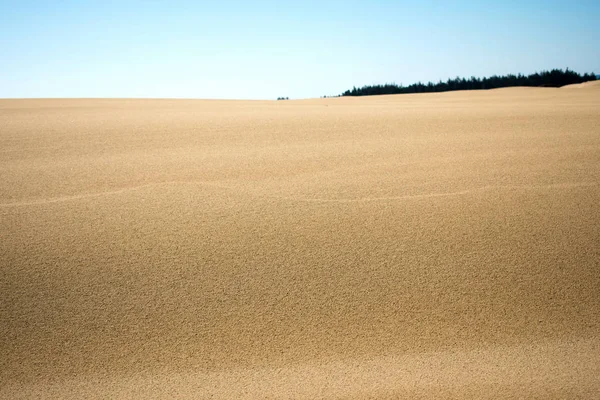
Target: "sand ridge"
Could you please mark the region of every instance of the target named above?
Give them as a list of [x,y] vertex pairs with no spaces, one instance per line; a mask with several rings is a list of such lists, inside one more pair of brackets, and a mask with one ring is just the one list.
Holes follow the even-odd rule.
[[562,88],[515,88],[487,91],[286,101],[239,101],[103,99],[0,99],[0,398],[162,397],[201,398],[320,398],[475,397],[590,398],[599,394],[600,332],[600,229],[600,94],[597,82]]
[[[324,199],[320,198],[282,197],[274,195],[264,195],[264,197],[278,199],[302,202],[312,202],[321,203],[332,202],[336,203],[359,202],[402,200],[466,195],[478,191],[501,189],[530,190],[540,190],[549,189],[594,186],[599,184],[595,182],[575,182],[571,183],[554,184],[538,186],[531,185],[521,186],[494,186],[490,185],[482,187],[453,192],[439,193],[429,193],[390,197],[374,197],[347,199],[341,198]],[[27,200],[18,202],[6,203],[0,203],[0,207],[15,207],[50,204],[60,202],[77,201],[75,200],[104,196],[116,195],[122,193],[150,188],[163,185],[179,185],[183,184],[204,185],[230,190],[235,190],[234,188],[208,182],[192,181],[169,181],[153,183],[113,190],[104,191],[96,193],[87,193],[76,195],[34,200]]]

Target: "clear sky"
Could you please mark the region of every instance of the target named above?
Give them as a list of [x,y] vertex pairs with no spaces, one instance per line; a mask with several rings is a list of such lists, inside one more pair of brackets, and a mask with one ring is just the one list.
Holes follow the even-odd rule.
[[211,1],[116,1],[54,0],[50,1],[0,0],[0,97],[159,97],[273,99],[279,96],[299,98],[335,95],[353,86],[391,82],[407,84],[458,76],[484,76],[509,73],[530,73],[546,69],[569,67],[578,72],[600,72],[600,1],[425,1],[260,1],[215,0]]

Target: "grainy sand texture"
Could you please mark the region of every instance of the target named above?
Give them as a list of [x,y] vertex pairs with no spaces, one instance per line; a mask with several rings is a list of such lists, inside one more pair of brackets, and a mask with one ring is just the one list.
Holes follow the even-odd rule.
[[600,398],[600,83],[559,88],[515,88],[471,92],[287,101],[142,100],[0,100],[0,398],[235,398]]

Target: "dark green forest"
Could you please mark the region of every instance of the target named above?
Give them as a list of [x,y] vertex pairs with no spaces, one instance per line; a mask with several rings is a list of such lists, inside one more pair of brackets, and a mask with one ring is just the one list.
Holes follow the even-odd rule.
[[422,93],[454,91],[455,90],[474,90],[489,89],[520,86],[537,87],[560,87],[566,85],[586,82],[596,80],[597,76],[592,73],[579,74],[567,68],[566,70],[556,69],[549,71],[538,72],[528,75],[524,75],[520,74],[516,75],[511,74],[502,76],[493,75],[495,76],[480,78],[472,77],[468,79],[458,77],[445,81],[423,83],[419,82],[406,86],[391,83],[380,85],[367,85],[360,88],[355,87],[351,90],[344,91],[341,96],[361,96],[395,94]]

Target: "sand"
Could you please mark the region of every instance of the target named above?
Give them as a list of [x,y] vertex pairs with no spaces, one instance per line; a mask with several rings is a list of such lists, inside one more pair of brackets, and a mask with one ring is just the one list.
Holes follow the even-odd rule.
[[515,88],[473,92],[283,101],[143,100],[74,99],[0,100],[0,398],[450,398],[594,398],[600,396],[600,83],[559,88]]

